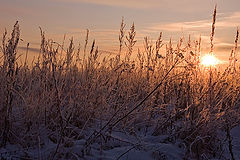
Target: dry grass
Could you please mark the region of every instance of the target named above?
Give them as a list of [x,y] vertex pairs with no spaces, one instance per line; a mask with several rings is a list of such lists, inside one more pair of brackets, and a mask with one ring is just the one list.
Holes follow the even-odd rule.
[[[120,29],[119,42],[120,40],[119,53],[116,57],[100,60],[98,50],[94,40],[89,53],[87,53],[89,30],[87,33],[83,51],[74,47],[73,39],[69,41],[69,46],[65,51],[64,46],[46,38],[44,33],[41,29],[41,45],[38,61],[30,68],[28,64],[20,65],[16,62],[16,50],[20,34],[18,23],[15,24],[11,37],[7,40],[7,33],[4,34],[1,50],[4,57],[0,72],[0,117],[0,133],[1,147],[11,144],[18,144],[24,149],[32,147],[39,148],[39,156],[34,158],[41,159],[41,148],[44,144],[46,139],[56,145],[51,154],[47,155],[49,159],[58,159],[64,157],[59,150],[63,147],[68,147],[74,145],[74,140],[85,139],[85,144],[80,155],[84,157],[91,149],[91,145],[100,139],[106,138],[100,142],[107,144],[112,132],[118,130],[123,131],[127,134],[139,134],[143,133],[155,136],[162,135],[168,135],[167,143],[175,143],[178,139],[186,146],[185,158],[201,159],[214,157],[218,159],[225,159],[223,152],[230,153],[234,158],[229,130],[239,124],[240,110],[240,87],[239,83],[240,79],[239,70],[235,62],[237,50],[238,36],[238,30],[235,42],[234,55],[234,74],[231,70],[232,64],[224,71],[218,71],[212,67],[209,81],[208,70],[203,70],[199,63],[199,59],[201,47],[201,39],[192,42],[190,37],[185,47],[182,37],[175,48],[170,39],[168,44],[163,44],[161,32],[155,44],[145,38],[144,51],[138,50],[137,59],[132,60],[133,49],[136,42],[135,37],[136,33],[134,23],[131,27],[125,40],[125,25],[123,20]],[[213,41],[216,17],[216,9],[215,7],[211,36],[211,54],[213,51]],[[225,137],[218,134],[225,131],[229,142],[229,152],[224,149]],[[126,57],[122,57],[124,43],[127,48]],[[165,53],[160,53],[160,49],[166,45]]]

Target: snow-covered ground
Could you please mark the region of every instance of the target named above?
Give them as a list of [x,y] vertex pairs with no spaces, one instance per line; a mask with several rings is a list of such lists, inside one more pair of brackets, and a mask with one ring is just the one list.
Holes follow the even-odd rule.
[[[89,152],[83,156],[83,151],[87,136],[78,140],[69,139],[65,139],[64,143],[60,145],[58,152],[55,157],[55,159],[74,159],[78,160],[82,159],[91,160],[114,160],[118,159],[129,160],[181,160],[185,158],[186,148],[184,144],[181,140],[173,140],[170,136],[166,135],[155,136],[142,134],[131,134],[121,131],[113,131],[106,142],[106,137],[98,138],[88,149]],[[34,159],[51,159],[54,152],[56,148],[56,144],[49,139],[45,137],[44,141],[40,139],[39,145],[36,147],[31,147],[23,149],[22,147],[15,145],[9,145],[5,148],[0,148],[0,154],[1,160]],[[240,125],[231,130],[232,142],[235,160],[240,160]],[[224,145],[225,151],[224,155],[230,159],[231,159],[228,149],[228,144],[225,139]]]
[[235,157],[233,157],[237,160],[240,160],[240,125],[236,127],[231,130],[231,135],[233,139],[232,138],[232,142],[234,154]]

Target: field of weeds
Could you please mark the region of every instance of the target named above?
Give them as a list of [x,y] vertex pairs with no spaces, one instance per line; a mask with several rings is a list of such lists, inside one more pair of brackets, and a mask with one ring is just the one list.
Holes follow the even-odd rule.
[[[11,34],[3,33],[1,50],[0,85],[0,154],[1,160],[10,159],[36,159],[41,160],[48,159],[52,160],[57,159],[157,159],[163,160],[176,159],[240,159],[240,139],[237,144],[240,120],[240,73],[236,58],[239,33],[237,29],[234,46],[229,59],[229,65],[223,70],[218,70],[215,66],[205,67],[200,64],[201,50],[201,37],[195,40],[180,38],[178,44],[173,44],[171,40],[167,43],[163,43],[162,32],[154,43],[147,38],[144,38],[144,50],[139,49],[137,53],[133,52],[136,41],[135,37],[136,33],[134,23],[127,32],[124,21],[122,21],[119,34],[119,54],[108,57],[101,57],[95,40],[89,45],[87,33],[83,48],[78,47],[71,38],[67,47],[50,40],[41,29],[41,43],[38,60],[29,64],[27,53],[23,64],[18,63],[18,44],[20,40],[20,28],[17,21]],[[213,15],[213,20],[210,38],[210,54],[214,54],[214,40],[216,13],[216,8]],[[90,46],[90,52],[86,51]]]

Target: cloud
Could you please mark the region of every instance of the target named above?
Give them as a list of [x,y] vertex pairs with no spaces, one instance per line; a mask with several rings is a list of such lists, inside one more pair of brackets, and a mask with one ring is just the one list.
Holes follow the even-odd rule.
[[156,11],[158,10],[159,13],[163,11],[166,12],[170,11],[175,12],[190,13],[197,12],[201,13],[206,12],[213,8],[215,4],[220,2],[222,0],[210,0],[212,1],[206,0],[200,0],[202,1],[196,0],[50,0],[48,1],[63,2],[68,4],[71,3],[76,3],[81,4],[81,3],[97,5],[108,6],[116,7],[121,8],[136,9],[149,10],[153,9]]
[[9,16],[21,15],[25,15],[30,14],[35,11],[30,8],[23,7],[19,6],[11,6],[7,4],[4,5],[0,5],[1,14],[5,14]]
[[[40,50],[41,49],[35,48],[30,48],[32,47],[28,48],[28,51],[32,53],[30,54],[35,53],[33,54],[38,54]],[[18,49],[25,52],[27,49],[27,47],[19,46]],[[24,54],[25,54],[25,53],[24,52]]]
[[[185,10],[186,5],[191,6],[202,5],[203,3],[202,1],[206,2],[205,3],[209,1],[210,0],[202,0],[201,2],[197,0],[180,0],[182,1],[176,0],[134,0],[59,0],[65,2],[84,3],[102,5],[107,6],[111,6],[129,8],[145,9],[162,8],[171,8],[176,10],[187,11],[186,8]],[[188,10],[192,10],[192,7],[189,7]],[[212,1],[216,1],[218,0],[214,0]],[[58,0],[54,0],[56,1]]]
[[220,19],[218,23],[217,21],[217,26],[220,27],[225,28],[229,28],[230,26],[230,28],[239,26],[240,24],[240,12],[235,12],[231,13],[231,14]]
[[113,6],[129,8],[137,8],[141,9],[146,8],[152,8],[156,6],[156,4],[159,4],[159,2],[164,1],[166,0],[147,0],[149,1],[143,0],[130,0],[132,1],[126,0],[62,0],[60,1],[66,2],[83,3],[94,4],[108,6]]
[[[154,24],[151,26],[146,28],[145,31],[146,32],[165,31],[173,32],[186,31],[209,31],[209,30],[211,27],[211,19],[209,20],[202,20],[194,21],[182,22],[164,23]],[[217,18],[216,24],[216,28],[222,28],[220,29],[229,28],[233,28],[240,25],[240,12],[234,12],[228,15],[226,14],[221,14],[221,17]]]
[[[164,23],[155,23],[146,27],[142,29],[142,33],[150,34],[154,36],[155,35],[160,32],[163,32],[163,35],[168,38],[172,37],[172,38],[176,40],[180,37],[184,35],[186,39],[188,34],[190,34],[192,40],[198,40],[199,36],[200,35],[201,35],[202,43],[202,53],[206,53],[209,52],[210,48],[210,36],[212,21],[211,23],[211,18],[207,19],[192,21],[178,22]],[[234,46],[234,41],[236,29],[236,27],[240,26],[240,12],[233,12],[231,13],[222,13],[217,15],[216,28],[216,34],[214,38],[214,52],[215,50],[217,56],[221,59],[228,59],[229,55],[231,51]]]
[[184,22],[178,22],[170,23],[160,24],[156,24],[147,28],[146,28],[145,32],[150,32],[161,31],[178,32],[184,30],[190,30],[191,28],[192,32],[194,30],[200,30],[204,29],[209,28],[211,24],[205,20],[201,20],[203,21]]

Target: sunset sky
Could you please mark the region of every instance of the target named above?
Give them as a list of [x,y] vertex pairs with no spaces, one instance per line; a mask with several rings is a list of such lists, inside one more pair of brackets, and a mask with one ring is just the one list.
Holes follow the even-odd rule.
[[125,29],[129,30],[131,24],[134,22],[136,26],[137,36],[137,47],[142,45],[144,36],[149,36],[152,41],[156,39],[160,32],[163,32],[163,38],[166,42],[171,38],[176,42],[180,36],[188,37],[190,33],[193,39],[198,38],[200,33],[205,44],[209,44],[209,36],[211,28],[212,15],[215,3],[217,6],[217,17],[215,42],[216,50],[220,58],[227,58],[233,45],[236,29],[240,24],[240,0],[0,0],[0,33],[2,34],[5,28],[10,32],[15,21],[18,20],[21,28],[21,37],[24,41],[23,44],[29,42],[32,48],[39,48],[40,39],[39,26],[45,31],[48,37],[61,42],[65,33],[68,39],[73,35],[74,41],[83,43],[85,37],[86,29],[90,29],[90,39],[96,39],[97,45],[105,50],[109,50],[113,51],[117,50],[119,28],[122,16],[123,16],[127,25]]

